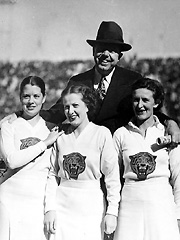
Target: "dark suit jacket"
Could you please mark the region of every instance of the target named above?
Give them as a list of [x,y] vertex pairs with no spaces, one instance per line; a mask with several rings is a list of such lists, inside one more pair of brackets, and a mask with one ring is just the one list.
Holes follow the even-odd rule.
[[[104,99],[99,112],[97,114],[93,122],[99,125],[103,125],[109,128],[112,133],[119,127],[127,123],[133,115],[130,98],[131,88],[132,84],[139,78],[142,76],[138,73],[121,67],[116,66],[114,72],[112,76],[111,82],[107,91],[106,97]],[[60,123],[64,121],[65,117],[63,111],[63,109],[60,98],[55,105],[51,107],[51,109],[46,111],[42,115],[47,121],[55,123]],[[81,83],[86,85],[94,89],[94,82],[95,68],[90,69],[90,70],[72,77],[69,81],[68,85],[74,83],[76,84]]]

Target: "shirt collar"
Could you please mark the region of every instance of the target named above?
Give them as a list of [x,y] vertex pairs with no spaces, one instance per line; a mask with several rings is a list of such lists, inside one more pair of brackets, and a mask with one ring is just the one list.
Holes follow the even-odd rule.
[[106,81],[110,84],[112,77],[113,74],[115,70],[115,67],[110,73],[110,74],[106,76]]
[[[97,85],[99,84],[100,80],[102,77],[100,73],[98,72],[96,68],[95,69],[95,75],[94,84]],[[115,68],[113,68],[113,70],[108,74],[110,75],[105,76],[106,80],[107,83],[110,84],[112,76],[115,70]]]
[[[164,129],[164,128],[163,124],[161,124],[157,116],[153,115],[154,121],[154,125],[153,123],[152,128],[154,126],[159,129]],[[133,117],[128,124],[130,126],[133,128],[138,129],[138,128],[135,124],[135,118]]]

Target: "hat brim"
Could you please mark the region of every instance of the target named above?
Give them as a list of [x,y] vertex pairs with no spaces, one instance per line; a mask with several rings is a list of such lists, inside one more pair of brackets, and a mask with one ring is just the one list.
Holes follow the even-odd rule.
[[86,40],[89,45],[93,47],[98,44],[115,44],[119,45],[121,51],[128,51],[133,47],[129,44],[113,40],[88,40],[90,39]]

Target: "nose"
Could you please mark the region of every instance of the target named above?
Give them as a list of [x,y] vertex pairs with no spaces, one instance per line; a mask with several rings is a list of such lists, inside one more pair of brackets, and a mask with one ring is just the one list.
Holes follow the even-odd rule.
[[140,109],[143,105],[141,98],[138,102],[138,106]]
[[106,56],[109,56],[109,51],[108,50],[104,50],[103,54]]
[[29,99],[29,103],[33,103],[34,101],[34,100],[33,96],[30,96]]
[[74,110],[73,106],[69,106],[69,107],[68,111],[70,115],[71,114],[75,111]]

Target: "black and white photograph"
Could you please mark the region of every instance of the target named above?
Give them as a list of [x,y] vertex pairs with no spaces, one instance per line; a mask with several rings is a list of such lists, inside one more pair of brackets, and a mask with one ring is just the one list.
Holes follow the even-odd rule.
[[0,0],[0,240],[180,240],[180,27],[180,0],[174,0],[26,0]]

